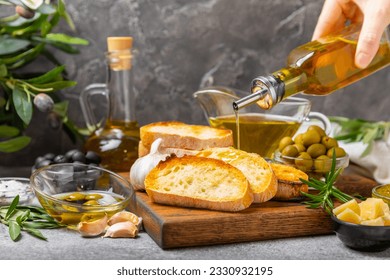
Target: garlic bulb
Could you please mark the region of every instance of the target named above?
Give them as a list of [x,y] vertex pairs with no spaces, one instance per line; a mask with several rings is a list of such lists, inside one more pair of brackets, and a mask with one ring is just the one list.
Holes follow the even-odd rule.
[[107,224],[110,226],[117,223],[122,222],[130,221],[131,222],[135,225],[138,225],[140,221],[139,222],[139,217],[131,212],[126,211],[122,211],[115,214],[108,220]]
[[160,161],[164,161],[164,160],[171,155],[167,154],[161,154],[158,150],[162,140],[160,137],[153,142],[151,146],[150,153],[143,157],[137,159],[132,166],[130,170],[130,181],[132,185],[135,190],[145,190],[144,180],[147,175]]

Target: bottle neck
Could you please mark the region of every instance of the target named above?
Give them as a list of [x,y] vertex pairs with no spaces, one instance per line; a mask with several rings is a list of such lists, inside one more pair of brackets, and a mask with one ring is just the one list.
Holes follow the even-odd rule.
[[306,80],[306,75],[298,69],[293,67],[289,67],[287,68],[283,68],[275,72],[268,76],[259,76],[252,81],[251,94],[233,103],[234,110],[237,111],[251,104],[255,103],[263,109],[269,109],[273,107],[284,99],[288,97],[303,91],[307,86]]
[[127,123],[136,121],[135,114],[135,94],[133,84],[132,58],[130,51],[122,52],[110,53],[107,56],[108,61],[107,74],[107,85],[109,100],[109,114],[108,121],[111,123]]

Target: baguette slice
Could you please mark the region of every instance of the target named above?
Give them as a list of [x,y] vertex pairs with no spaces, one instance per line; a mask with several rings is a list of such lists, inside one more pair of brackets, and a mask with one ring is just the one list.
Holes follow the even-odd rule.
[[277,191],[277,180],[275,175],[268,162],[259,155],[254,153],[250,153],[230,147],[228,148],[213,148],[207,149],[198,153],[197,156],[218,159],[222,160],[241,170],[249,182],[250,187],[254,195],[254,202],[261,203],[269,200],[273,198]]
[[[174,155],[178,157],[181,157],[185,155],[195,155],[200,151],[196,150],[191,150],[178,148],[170,147],[161,147],[161,145],[160,144],[159,151],[160,153],[165,154],[169,154]],[[150,149],[149,149],[143,145],[142,141],[140,141],[138,147],[138,156],[141,157],[142,157],[150,153]]]
[[168,122],[161,122],[153,123],[140,127],[140,137],[143,145],[148,149],[150,149],[152,143],[158,138],[162,138],[163,140],[160,147],[164,147],[194,150],[201,150],[213,147],[227,147],[233,145],[233,140],[232,131],[227,129],[212,128],[208,126],[198,125],[191,125],[180,122],[172,121]]
[[276,194],[273,199],[276,200],[297,200],[303,198],[301,191],[308,192],[308,186],[299,180],[301,178],[308,181],[308,175],[304,172],[295,168],[292,166],[281,164],[271,163],[271,167],[276,175],[278,182],[278,189]]
[[185,156],[180,158],[174,157],[160,163],[153,169],[149,173],[145,179],[145,185],[146,191],[152,201],[163,204],[186,207],[203,208],[207,209],[233,212],[242,210],[250,206],[253,200],[253,196],[248,185],[248,182],[240,170],[220,160],[196,157],[194,156]]

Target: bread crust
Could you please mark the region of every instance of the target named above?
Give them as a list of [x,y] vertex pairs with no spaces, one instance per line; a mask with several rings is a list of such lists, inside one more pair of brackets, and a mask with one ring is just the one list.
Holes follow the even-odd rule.
[[[159,150],[159,152],[163,154],[167,154],[174,155],[178,157],[181,157],[187,155],[195,155],[200,151],[196,150],[193,150],[183,149],[171,147],[161,147],[160,145]],[[142,141],[139,142],[138,151],[138,156],[141,157],[142,157],[150,153],[150,150],[143,145]]]
[[141,127],[140,130],[140,137],[143,144],[149,150],[151,145],[157,138],[162,138],[163,140],[160,147],[164,147],[177,148],[191,150],[201,150],[213,147],[226,147],[233,146],[233,135],[231,130],[226,129],[214,128],[202,125],[192,125],[174,121],[168,121],[164,122],[158,122],[149,124]]
[[291,166],[281,164],[273,163],[272,162],[271,166],[277,178],[278,182],[278,189],[273,199],[276,200],[280,200],[284,201],[291,200],[299,200],[303,198],[301,192],[308,192],[308,186],[299,180],[301,178],[308,181],[308,175],[302,171],[295,168]]
[[278,183],[275,175],[269,163],[259,155],[254,153],[250,153],[230,147],[226,148],[212,148],[204,150],[198,153],[196,156],[219,159],[224,161],[227,163],[232,165],[241,170],[248,180],[249,184],[254,196],[254,202],[259,203],[267,201],[273,198],[277,191]]
[[[213,210],[235,212],[248,208],[253,201],[253,195],[249,187],[248,182],[240,170],[220,160],[190,156],[184,156],[180,158],[176,157],[170,158],[164,162],[160,162],[145,178],[145,188],[147,193],[151,200],[158,203],[176,206],[187,207],[201,208]],[[203,174],[199,181],[196,177],[192,182],[191,188],[186,188],[180,180],[184,181],[192,176],[198,176],[195,174]],[[203,194],[202,188],[206,188],[209,187],[211,192],[221,193],[221,197],[208,197],[207,188],[205,194]],[[220,176],[221,171],[224,179],[224,184],[220,185],[214,177]],[[165,175],[173,170],[177,170],[170,179]],[[234,196],[228,194],[231,188],[235,188],[234,193],[239,194]],[[172,186],[167,186],[164,182],[167,177]],[[229,180],[238,184],[224,185],[229,183]],[[189,174],[188,170],[192,170],[193,174]],[[206,184],[201,184],[203,178]],[[208,185],[207,186],[207,182],[212,182]]]

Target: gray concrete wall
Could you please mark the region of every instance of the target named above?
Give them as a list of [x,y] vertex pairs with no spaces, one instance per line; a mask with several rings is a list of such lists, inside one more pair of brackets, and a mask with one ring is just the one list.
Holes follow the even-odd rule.
[[[106,48],[106,37],[132,35],[139,53],[135,75],[135,84],[138,91],[137,98],[137,118],[141,125],[155,121],[175,119],[191,123],[206,123],[199,106],[192,98],[192,93],[197,90],[204,74],[212,70],[215,84],[228,86],[248,90],[254,77],[272,72],[284,66],[285,59],[291,49],[310,40],[312,33],[323,3],[322,0],[137,0],[66,0],[68,8],[77,26],[76,36],[87,38],[91,43],[88,47],[84,47],[78,56],[59,55],[67,68],[71,79],[78,81],[78,86],[64,92],[63,97],[71,101],[70,117],[79,124],[83,124],[78,98],[81,90],[87,85],[94,82],[104,82],[105,76],[104,52]],[[338,115],[378,120],[390,120],[388,96],[390,83],[390,72],[388,68],[327,97],[312,97],[313,109],[329,115]],[[66,136],[56,131],[52,131],[45,125],[46,116],[39,115],[34,128],[29,130],[30,135],[35,135],[33,146],[20,153],[6,156],[1,155],[0,165],[5,163],[20,164],[21,157],[24,163],[29,163],[34,156],[50,151],[61,152],[72,146]],[[61,31],[68,31],[67,27],[63,26]]]

